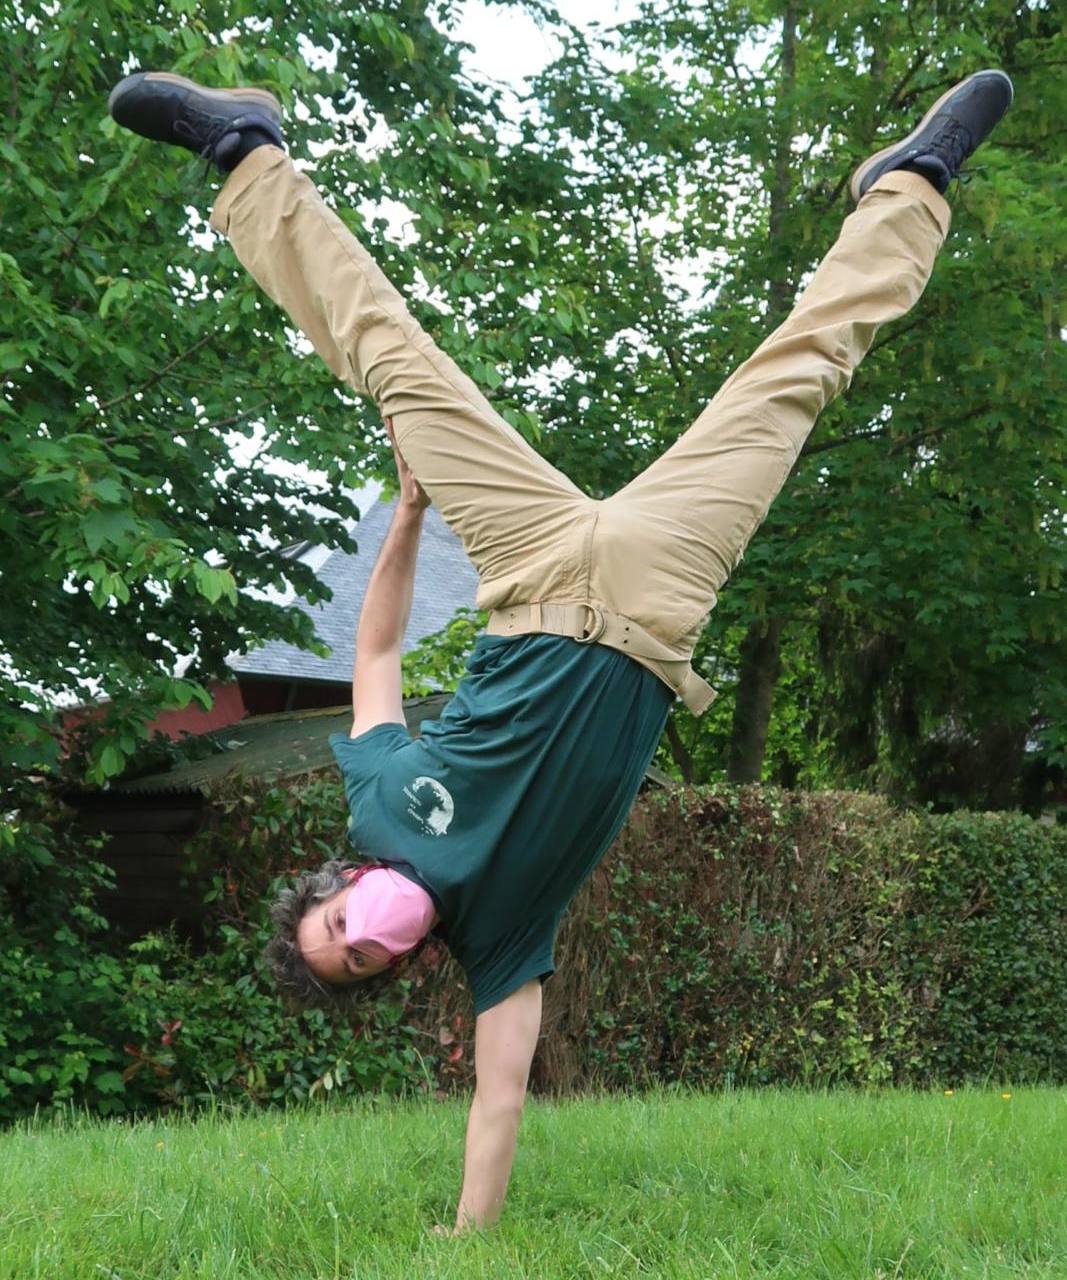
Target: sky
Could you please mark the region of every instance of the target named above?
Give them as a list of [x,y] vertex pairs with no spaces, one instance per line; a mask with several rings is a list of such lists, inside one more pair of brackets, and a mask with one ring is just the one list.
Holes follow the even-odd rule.
[[[532,18],[513,9],[501,9],[477,0],[470,0],[462,6],[463,16],[455,32],[456,37],[473,46],[473,51],[466,56],[466,65],[471,71],[521,88],[524,79],[539,72],[550,60],[557,50],[556,42],[543,31]],[[555,0],[557,10],[565,20],[580,26],[588,26],[594,23],[609,25],[636,16],[638,8],[636,0]]]

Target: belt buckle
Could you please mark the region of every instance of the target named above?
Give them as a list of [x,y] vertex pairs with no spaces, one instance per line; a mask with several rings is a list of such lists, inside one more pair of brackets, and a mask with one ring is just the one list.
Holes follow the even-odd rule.
[[579,644],[590,644],[596,641],[604,632],[606,628],[606,620],[602,611],[598,608],[589,604],[584,604],[582,607],[588,610],[592,616],[592,629],[580,636],[574,637]]

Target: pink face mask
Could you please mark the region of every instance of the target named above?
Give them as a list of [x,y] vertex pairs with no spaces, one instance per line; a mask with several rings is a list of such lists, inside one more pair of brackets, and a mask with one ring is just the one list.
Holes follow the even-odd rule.
[[432,926],[436,915],[433,901],[427,893],[413,882],[384,866],[373,864],[349,871],[352,883],[345,900],[345,931],[347,944],[358,947],[376,960],[395,960],[417,946]]

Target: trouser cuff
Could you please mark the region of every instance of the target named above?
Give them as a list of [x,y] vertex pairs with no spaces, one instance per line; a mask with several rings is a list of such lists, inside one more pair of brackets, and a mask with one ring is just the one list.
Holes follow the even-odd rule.
[[951,208],[946,200],[926,178],[919,174],[908,170],[891,170],[878,178],[864,195],[864,199],[874,191],[881,190],[890,190],[917,197],[926,207],[931,214],[939,228],[943,240],[947,235],[951,221]]
[[232,204],[255,179],[268,169],[288,159],[286,151],[272,145],[266,144],[252,150],[229,174],[214,204],[210,218],[210,225],[225,236],[228,232],[229,212]]

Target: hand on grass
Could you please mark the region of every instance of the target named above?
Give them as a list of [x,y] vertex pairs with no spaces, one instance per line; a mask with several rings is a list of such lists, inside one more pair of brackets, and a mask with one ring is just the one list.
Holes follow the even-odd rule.
[[431,500],[417,480],[400,453],[391,418],[385,418],[385,424],[392,444],[400,485],[400,504],[421,512],[431,504]]

